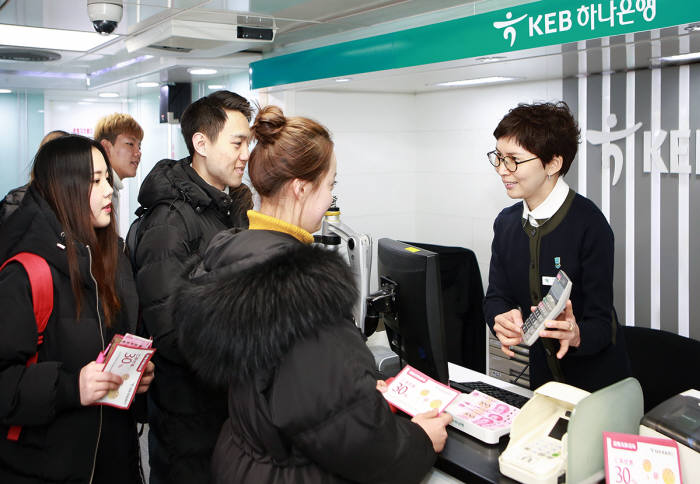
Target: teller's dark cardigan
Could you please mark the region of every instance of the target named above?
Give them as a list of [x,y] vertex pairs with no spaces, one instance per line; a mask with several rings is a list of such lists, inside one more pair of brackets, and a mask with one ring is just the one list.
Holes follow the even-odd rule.
[[[502,210],[495,222],[489,277],[489,285],[484,302],[484,311],[488,325],[493,332],[494,316],[519,307],[523,310],[523,320],[530,314],[530,306],[536,305],[550,288],[542,285],[542,276],[556,276],[556,258],[573,283],[570,299],[581,335],[581,345],[577,348],[571,348],[561,360],[556,361],[559,342],[549,339],[538,339],[530,349],[530,386],[534,389],[551,380],[559,380],[589,391],[594,391],[627,377],[631,373],[622,332],[618,323],[613,304],[614,235],[606,219],[592,201],[570,190],[565,202],[555,214],[538,228],[534,228],[522,218],[522,202]],[[561,371],[559,378],[554,375]]]

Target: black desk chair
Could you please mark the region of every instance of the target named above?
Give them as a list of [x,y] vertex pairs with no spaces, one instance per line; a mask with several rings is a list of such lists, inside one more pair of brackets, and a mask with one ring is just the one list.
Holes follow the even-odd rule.
[[685,337],[666,331],[647,328],[626,326],[623,330],[633,375],[639,381],[643,391],[645,413],[669,398],[691,388],[700,389],[700,341]]

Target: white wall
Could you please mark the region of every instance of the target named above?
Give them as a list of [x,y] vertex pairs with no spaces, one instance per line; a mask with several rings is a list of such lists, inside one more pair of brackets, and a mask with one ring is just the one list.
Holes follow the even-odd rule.
[[523,102],[562,100],[562,80],[546,81],[434,92],[416,95],[416,112],[421,113],[414,138],[418,162],[416,172],[420,184],[415,188],[418,194],[416,212],[416,241],[467,247],[475,252],[480,266],[485,289],[488,273],[493,222],[500,211],[515,202],[506,195],[502,183],[485,155],[495,148],[494,129],[508,110]]
[[[562,81],[556,80],[487,87],[449,90],[420,94],[312,91],[283,91],[260,96],[262,102],[280,105],[287,115],[300,115],[314,118],[329,128],[333,135],[338,161],[338,185],[335,190],[344,222],[357,231],[370,234],[375,241],[381,237],[471,248],[476,253],[486,288],[493,221],[500,210],[513,202],[505,194],[503,187],[484,155],[495,147],[492,131],[504,114],[518,103],[562,99]],[[171,150],[177,158],[186,154],[178,126],[158,124],[158,98],[156,92],[137,95],[121,105],[122,110],[130,112],[145,130],[142,161],[136,178],[125,183],[125,199],[129,201],[129,219],[137,207],[136,196],[141,181],[159,159],[171,156]],[[58,103],[48,98],[46,105],[46,129],[73,129],[59,121]],[[71,104],[70,119],[79,119],[82,126],[93,127],[95,123],[88,120],[95,110],[95,106]],[[99,114],[120,110],[118,106],[101,104]],[[253,98],[260,93],[247,93]]]
[[30,93],[25,90],[20,90],[10,93],[0,94],[0,121],[2,119],[3,135],[0,139],[0,152],[2,156],[0,163],[0,200],[10,190],[27,183],[29,179],[33,157],[44,134],[44,98],[42,94]]
[[381,237],[410,238],[416,235],[416,164],[417,160],[415,146],[415,97],[411,95],[360,93],[339,94],[328,92],[298,92],[296,96],[296,108],[294,114],[311,117],[328,127],[332,132],[338,164],[337,184],[335,191],[344,222],[358,231],[370,233],[375,239]]
[[562,80],[411,94],[306,91],[274,93],[262,101],[281,105],[286,113],[311,117],[328,127],[333,134],[338,162],[338,185],[335,191],[344,222],[357,231],[369,233],[375,241],[381,237],[471,248],[476,253],[486,288],[493,222],[500,210],[512,203],[485,155],[495,147],[492,131],[506,112],[519,103],[540,100],[560,100],[562,96]]

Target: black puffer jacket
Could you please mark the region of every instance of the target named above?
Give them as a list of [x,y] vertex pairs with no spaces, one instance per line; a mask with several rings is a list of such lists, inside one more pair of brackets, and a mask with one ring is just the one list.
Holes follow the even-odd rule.
[[0,228],[9,218],[19,207],[28,189],[28,185],[24,185],[10,191],[0,203]]
[[[81,315],[76,322],[75,303],[69,275],[66,253],[58,244],[65,245],[60,224],[47,203],[30,188],[21,207],[3,228],[0,238],[0,260],[4,261],[19,252],[28,251],[41,255],[50,265],[54,287],[54,306],[44,334],[44,343],[39,347],[38,362],[27,369],[24,364],[37,350],[37,335],[30,288],[27,276],[20,264],[10,264],[0,272],[0,482],[14,484],[47,482],[88,483],[94,468],[93,483],[127,483],[140,482],[138,447],[135,423],[130,412],[103,406],[81,407],[79,392],[79,373],[82,367],[94,360],[115,332],[134,331],[137,306],[134,284],[126,256],[121,253],[118,286],[123,309],[110,329],[104,326],[102,312],[90,267],[92,257],[88,246],[79,246],[78,259],[83,284]],[[19,440],[15,442],[5,439],[9,425],[23,425]]]
[[236,226],[247,227],[246,211],[253,205],[250,190],[244,185],[233,191],[231,196],[207,184],[190,166],[190,158],[176,161],[167,159],[159,161],[143,182],[138,198],[141,206],[148,209],[139,227],[135,252],[136,278],[141,306],[142,319],[146,334],[154,338],[156,375],[148,394],[150,432],[149,439],[151,473],[158,482],[194,484],[209,482],[209,463],[218,432],[225,417],[225,391],[211,389],[197,380],[180,354],[171,309],[170,298],[178,289],[190,267],[199,261],[211,238],[219,231]]
[[[341,483],[345,482],[402,483],[419,482],[431,467],[436,457],[427,434],[417,425],[392,413],[383,397],[375,388],[378,376],[374,360],[350,317],[356,290],[348,267],[336,253],[302,244],[285,233],[251,229],[234,235],[233,230],[219,234],[213,241],[191,287],[179,293],[177,311],[183,348],[200,375],[218,384],[229,383],[229,417],[222,429],[211,465],[215,483]],[[205,267],[224,267],[208,273]]]

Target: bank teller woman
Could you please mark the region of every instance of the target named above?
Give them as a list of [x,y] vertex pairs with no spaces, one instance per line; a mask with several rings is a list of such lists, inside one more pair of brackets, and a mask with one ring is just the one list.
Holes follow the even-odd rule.
[[179,295],[176,312],[183,351],[197,372],[215,385],[229,385],[229,415],[221,431],[211,464],[216,483],[339,483],[344,482],[418,483],[429,470],[444,444],[449,415],[422,414],[411,421],[393,414],[377,388],[378,376],[373,358],[350,316],[357,292],[348,266],[337,253],[310,245],[332,200],[331,192],[335,183],[336,163],[329,131],[314,121],[299,117],[285,117],[280,109],[270,105],[259,110],[251,130],[257,143],[250,155],[249,176],[261,200],[259,211],[249,211],[249,231],[223,231],[212,240],[190,286]]
[[483,303],[488,325],[499,340],[504,353],[513,357],[512,346],[522,343],[522,323],[550,288],[552,278],[562,268],[573,282],[571,295],[564,311],[556,320],[548,321],[538,340],[529,348],[530,384],[532,390],[554,379],[592,392],[631,375],[623,335],[613,305],[614,236],[610,226],[602,213],[593,202],[572,190],[563,179],[576,156],[580,135],[577,124],[566,103],[521,104],[507,113],[495,129],[496,149],[487,155],[499,176],[509,197],[523,200],[502,210],[495,221],[488,289]]

